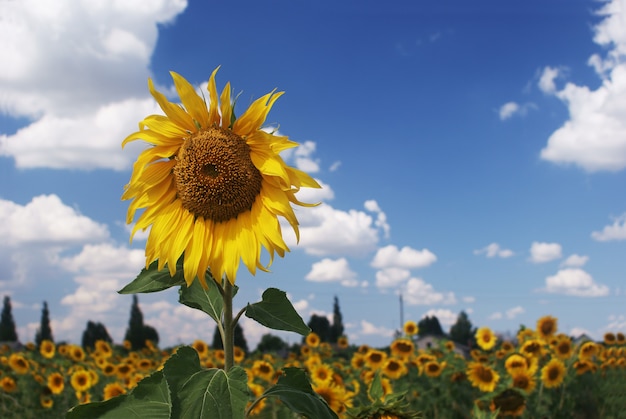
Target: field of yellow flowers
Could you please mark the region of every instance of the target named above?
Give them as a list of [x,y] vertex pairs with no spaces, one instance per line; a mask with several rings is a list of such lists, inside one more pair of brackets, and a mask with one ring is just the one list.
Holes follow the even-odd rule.
[[[477,348],[465,353],[452,342],[442,339],[428,349],[418,349],[416,343],[417,328],[414,322],[408,321],[402,333],[386,348],[355,347],[342,337],[335,346],[324,343],[312,332],[296,352],[285,354],[258,354],[247,356],[238,347],[235,352],[236,363],[246,369],[250,396],[248,418],[294,418],[285,405],[271,399],[258,397],[277,380],[284,368],[297,367],[306,371],[313,388],[341,418],[488,418],[503,417],[544,418],[617,419],[626,417],[626,339],[623,333],[606,333],[603,342],[585,341],[574,343],[570,337],[556,332],[556,318],[546,316],[538,320],[536,329],[524,329],[517,333],[516,342],[502,341],[488,328],[480,328],[476,333]],[[32,343],[17,352],[7,345],[0,348],[0,418],[62,418],[73,405],[109,399],[132,391],[140,381],[162,367],[164,363],[178,348],[163,350],[150,344],[141,351],[130,351],[127,345],[114,346],[99,340],[92,351],[85,352],[79,345],[57,345],[45,340],[38,349]],[[223,351],[211,349],[202,339],[191,343],[205,368],[221,368],[224,360]]]

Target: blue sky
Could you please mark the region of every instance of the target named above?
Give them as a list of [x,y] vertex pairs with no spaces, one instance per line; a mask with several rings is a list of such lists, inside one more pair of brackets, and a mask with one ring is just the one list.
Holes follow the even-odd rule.
[[[236,306],[259,300],[263,290],[271,286],[285,290],[306,321],[313,313],[331,315],[333,296],[338,296],[348,336],[352,342],[386,346],[400,323],[399,293],[403,295],[405,320],[436,314],[446,330],[464,309],[475,325],[511,333],[547,314],[559,317],[560,331],[575,335],[585,332],[598,338],[606,331],[626,331],[624,282],[626,274],[626,38],[626,0],[598,1],[567,0],[517,1],[365,2],[225,2],[173,0],[99,3],[63,0],[0,2],[0,192],[0,295],[10,295],[21,341],[32,340],[40,318],[42,301],[49,303],[55,339],[79,342],[87,320],[102,321],[119,343],[127,325],[132,298],[115,293],[138,273],[144,262],[141,236],[130,245],[124,220],[128,203],[119,200],[141,143],[122,150],[120,143],[145,115],[159,112],[146,87],[149,77],[174,100],[170,70],[177,71],[202,90],[212,70],[219,65],[218,90],[229,80],[240,97],[237,106],[239,115],[251,101],[275,88],[287,92],[275,105],[266,122],[302,145],[284,158],[317,178],[324,189],[303,191],[301,198],[323,202],[317,208],[296,210],[302,226],[300,244],[284,229],[292,253],[275,261],[271,272],[250,276],[242,267]],[[203,314],[178,305],[176,291],[139,296],[146,323],[158,328],[163,346],[212,337],[213,326]],[[243,329],[252,348],[267,330],[244,318]],[[295,334],[280,334],[291,343],[299,339]]]

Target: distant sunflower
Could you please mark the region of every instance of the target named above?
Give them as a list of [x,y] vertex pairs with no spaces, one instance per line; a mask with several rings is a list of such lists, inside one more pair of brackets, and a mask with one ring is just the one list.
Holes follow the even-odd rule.
[[475,362],[469,362],[467,370],[467,375],[468,379],[474,387],[478,387],[482,392],[490,392],[494,390],[496,385],[498,382],[500,377],[498,373],[490,367],[481,363]]
[[529,339],[521,346],[520,351],[523,354],[527,356],[538,357],[543,354],[543,348],[544,344],[540,340],[536,339]]
[[499,412],[498,417],[505,416],[515,417],[523,415],[526,405],[526,398],[518,392],[512,389],[507,389],[493,398],[490,404],[490,410],[493,411],[498,410]]
[[[263,399],[258,400],[250,412],[249,416],[254,417],[260,413],[265,408],[266,404],[266,398],[261,398]],[[251,392],[255,399],[261,396],[265,390],[264,386],[254,383],[248,383],[248,386]],[[247,409],[248,408],[252,402],[249,402]]]
[[328,405],[335,413],[339,414],[345,411],[346,407],[344,406],[345,390],[339,386],[336,385],[331,382],[327,382],[329,383],[313,384],[313,390],[320,396],[325,400]]
[[558,319],[554,317],[550,316],[544,316],[539,318],[537,322],[537,333],[541,339],[547,340],[555,334],[557,330]]
[[408,321],[403,324],[403,330],[406,335],[411,336],[415,335],[419,332],[419,328],[416,322],[411,320]]
[[139,155],[122,199],[132,201],[128,210],[127,223],[131,223],[138,209],[146,208],[137,220],[132,234],[152,225],[146,245],[146,266],[156,259],[160,270],[166,265],[173,277],[177,261],[184,252],[183,271],[188,286],[197,276],[205,288],[204,275],[208,267],[218,282],[224,275],[234,284],[241,259],[253,275],[257,268],[266,270],[260,261],[261,246],[269,252],[271,262],[276,252],[282,257],[289,250],[282,237],[278,216],[285,217],[299,238],[298,221],[290,204],[305,205],[295,197],[301,187],[321,187],[308,174],[284,164],[279,152],[299,145],[288,138],[261,130],[270,109],[283,92],[271,92],[253,102],[239,118],[235,118],[229,82],[218,98],[215,80],[217,69],[211,74],[208,84],[209,104],[197,94],[193,86],[179,74],[171,72],[182,106],[168,101],[164,95],[155,90],[152,81],[148,81],[149,89],[165,114],[148,116],[140,122],[140,130],[128,136],[122,144],[141,139],[152,145]]
[[69,349],[69,355],[73,361],[77,362],[81,362],[85,360],[85,352],[80,346],[74,345]]
[[551,388],[560,386],[565,376],[566,372],[566,368],[562,361],[556,358],[552,358],[541,370],[541,378],[545,387],[547,388]]
[[626,343],[626,336],[624,333],[620,332],[619,332],[617,333],[616,334],[616,342],[618,345],[622,345]]
[[493,348],[496,344],[497,338],[491,329],[487,327],[482,327],[477,330],[475,335],[476,341],[479,347],[484,350],[489,350]]
[[30,367],[28,360],[24,356],[14,353],[9,356],[8,363],[11,369],[16,373],[21,375],[25,374],[29,371]]
[[572,343],[569,337],[558,339],[553,348],[554,354],[560,359],[564,360],[568,359],[572,356],[574,351]]
[[387,354],[382,351],[374,349],[370,349],[370,350],[365,356],[365,362],[368,367],[372,370],[376,370],[380,368],[387,359]]
[[103,358],[107,358],[111,357],[113,353],[110,345],[107,341],[103,340],[97,340],[95,343],[95,350],[99,355],[99,356]]
[[512,354],[506,359],[505,363],[505,367],[508,373],[512,375],[517,371],[525,371],[529,370],[531,364],[530,363],[529,359],[522,355],[518,354]]
[[515,349],[515,345],[511,342],[512,341],[506,340],[502,342],[501,346],[501,350],[507,353],[510,353],[514,351]]
[[192,348],[196,350],[200,359],[203,359],[207,357],[209,352],[209,348],[207,344],[202,340],[201,339],[197,339],[191,344]]
[[72,386],[76,392],[85,392],[91,387],[92,383],[92,379],[91,375],[88,371],[84,370],[80,370],[73,373],[71,377],[70,382]]
[[583,360],[576,361],[572,366],[574,370],[575,370],[577,375],[581,375],[587,372],[594,372],[596,368],[595,364],[589,360],[581,359]]
[[528,394],[532,393],[536,386],[536,381],[532,373],[527,370],[517,370],[511,374],[512,382],[513,387],[524,391]]
[[41,342],[40,349],[40,354],[45,358],[49,359],[53,357],[54,357],[55,351],[55,343],[51,341],[46,339]]
[[605,332],[603,339],[605,344],[608,345],[612,345],[616,344],[617,340],[617,339],[614,333],[608,332],[606,334]]
[[115,397],[126,393],[126,389],[119,383],[117,382],[113,382],[108,384],[104,387],[103,394],[103,398],[105,401]]
[[414,343],[409,339],[401,338],[394,340],[390,346],[390,350],[392,355],[406,359],[410,357],[414,354],[414,348],[415,350]]
[[15,380],[11,377],[6,376],[1,379],[0,380],[0,389],[5,392],[8,393],[12,393],[16,391],[17,389],[17,384]]
[[345,336],[340,336],[337,341],[337,345],[339,349],[347,349],[349,345],[349,342],[347,337]]
[[334,370],[327,364],[322,363],[315,365],[311,368],[310,375],[313,382],[319,384],[324,384],[329,382],[333,380]]
[[352,357],[350,361],[351,366],[356,370],[360,370],[364,367],[365,363],[365,356],[359,352],[355,352]]
[[233,352],[234,361],[238,364],[242,362],[244,360],[245,356],[246,355],[244,350],[240,347],[239,346],[235,346]]
[[45,395],[41,395],[40,398],[40,404],[43,408],[48,409],[52,408],[54,404],[52,397]]
[[51,392],[53,394],[57,395],[62,393],[64,389],[65,385],[65,379],[63,375],[57,372],[54,372],[48,376],[47,381],[47,385]]
[[306,344],[307,345],[312,348],[314,348],[318,347],[321,341],[319,335],[318,336],[315,332],[311,332],[306,336],[305,340]]
[[597,355],[599,351],[598,347],[595,343],[591,341],[587,341],[580,346],[579,351],[579,358],[582,359],[590,359]]
[[270,382],[274,379],[274,368],[271,364],[266,361],[258,360],[253,363],[252,367],[252,371],[253,375],[262,379],[265,381]]
[[388,358],[384,363],[381,368],[382,374],[392,379],[398,379],[403,376],[408,372],[404,361],[400,359],[392,358]]
[[427,376],[432,377],[436,377],[440,376],[446,364],[445,362],[441,363],[440,363],[436,361],[429,361],[431,362],[427,362],[424,366],[424,372]]

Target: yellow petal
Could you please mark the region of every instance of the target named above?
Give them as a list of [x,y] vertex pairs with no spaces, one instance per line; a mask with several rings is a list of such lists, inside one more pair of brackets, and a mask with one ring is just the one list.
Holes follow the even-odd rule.
[[197,121],[202,128],[207,128],[209,125],[209,116],[206,104],[203,98],[199,96],[194,88],[187,80],[177,73],[171,71],[170,73],[173,79],[180,98],[187,112],[191,115],[193,119]]
[[166,97],[155,89],[152,80],[149,78],[148,83],[150,92],[157,102],[163,111],[172,122],[184,130],[188,130],[191,132],[195,132],[196,128],[190,115],[178,105],[168,101]]
[[220,121],[219,111],[219,106],[215,78],[216,74],[220,67],[217,67],[212,73],[210,77],[208,82],[207,89],[209,93],[209,126],[219,125]]
[[241,117],[236,120],[233,126],[233,132],[241,136],[249,135],[258,130],[263,124],[270,110],[274,103],[284,92],[280,92],[276,93],[272,92],[253,102],[249,108],[244,113]]
[[228,81],[224,88],[220,97],[221,123],[221,128],[230,128],[232,115],[231,92],[231,87]]

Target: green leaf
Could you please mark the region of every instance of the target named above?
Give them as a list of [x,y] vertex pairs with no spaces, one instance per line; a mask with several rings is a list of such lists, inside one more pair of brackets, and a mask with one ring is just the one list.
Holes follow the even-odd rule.
[[217,368],[202,370],[194,374],[183,383],[178,395],[180,402],[180,418],[205,418],[209,419],[222,418],[245,419],[245,408],[249,398],[246,373],[244,369],[236,366],[230,369],[227,374],[224,370]]
[[372,381],[368,390],[368,394],[371,400],[378,400],[384,395],[384,391],[382,385],[380,374],[377,372],[374,376],[373,380]]
[[[206,281],[208,285],[208,289],[204,289],[198,280],[193,281],[191,286],[182,285],[179,291],[179,302],[192,308],[200,310],[206,313],[218,323],[221,321],[223,306],[223,299],[221,294],[210,273],[207,272]],[[238,288],[234,285],[233,290],[233,297],[236,293]]]
[[106,401],[90,403],[76,406],[70,409],[65,417],[68,419],[94,418],[107,419],[117,419],[121,418],[130,419],[139,419],[148,417],[152,419],[169,419],[171,411],[171,403],[168,385],[162,372],[159,371],[140,381],[137,385],[130,393],[113,398]]
[[310,333],[310,329],[296,311],[284,292],[275,288],[269,288],[262,294],[262,301],[252,304],[248,304],[245,313],[246,316],[255,320],[266,327],[277,330],[293,331],[304,336]]
[[177,264],[177,269],[175,275],[171,277],[167,267],[161,270],[157,269],[158,265],[158,261],[152,262],[147,269],[144,268],[137,277],[118,292],[121,294],[148,293],[161,291],[171,287],[185,284],[184,276],[182,268],[182,257]]
[[265,391],[261,397],[276,397],[294,412],[309,418],[324,419],[338,419],[337,415],[328,405],[312,388],[304,370],[297,368],[287,367],[283,369],[283,375],[279,377],[277,384]]
[[188,346],[182,346],[164,363],[163,371],[172,392],[172,417],[176,418],[180,417],[181,403],[179,393],[185,382],[194,374],[202,370],[200,363],[199,357],[196,350]]

